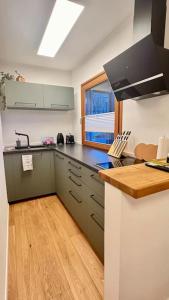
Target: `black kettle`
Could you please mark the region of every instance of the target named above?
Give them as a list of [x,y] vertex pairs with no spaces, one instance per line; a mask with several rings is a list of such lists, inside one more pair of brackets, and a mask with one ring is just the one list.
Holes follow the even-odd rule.
[[63,146],[64,142],[64,137],[62,133],[58,133],[57,136],[57,144],[62,144]]

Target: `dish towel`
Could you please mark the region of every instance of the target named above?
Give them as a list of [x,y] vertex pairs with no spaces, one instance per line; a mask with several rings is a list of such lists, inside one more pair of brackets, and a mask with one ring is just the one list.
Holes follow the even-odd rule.
[[33,170],[33,168],[32,155],[22,155],[22,161],[23,171],[26,171]]

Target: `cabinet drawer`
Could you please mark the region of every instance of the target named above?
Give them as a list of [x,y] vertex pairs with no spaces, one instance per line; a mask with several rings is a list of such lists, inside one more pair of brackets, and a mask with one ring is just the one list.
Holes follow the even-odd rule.
[[75,161],[70,159],[68,159],[68,163],[67,168],[70,173],[71,173],[80,180],[81,180],[85,183],[93,190],[97,193],[98,193],[104,196],[104,183],[100,178],[97,172],[93,171],[90,169]]
[[101,216],[97,213],[95,209],[91,209],[91,208],[92,207],[88,206],[86,218],[87,226],[86,226],[84,231],[89,241],[96,252],[102,261],[104,261],[104,222]]
[[68,178],[69,185],[72,191],[78,194],[78,198],[79,196],[80,198],[85,200],[85,196],[84,198],[85,192],[85,188],[86,188],[84,183],[76,177],[75,176],[71,174],[70,176],[69,173],[67,178]]
[[82,165],[75,161],[71,159],[68,159],[67,166],[67,170],[70,172],[74,173],[75,175],[76,176],[80,178],[82,177]]
[[68,171],[69,176],[72,176],[78,180],[80,180],[81,182],[82,178],[82,175],[80,171],[71,167],[68,166],[67,173]]
[[87,168],[83,168],[83,179],[88,186],[95,192],[103,197],[104,197],[104,182],[102,181],[97,173]]
[[103,221],[104,221],[104,198],[103,198],[99,195],[95,193],[94,194],[91,190],[87,190],[86,188],[86,192],[85,195],[87,203],[91,210],[93,210],[100,216]]
[[65,205],[72,216],[78,224],[82,231],[86,232],[87,230],[88,224],[86,219],[87,213],[87,208],[85,200],[79,194],[76,190],[74,190],[70,187],[67,191],[65,197]]

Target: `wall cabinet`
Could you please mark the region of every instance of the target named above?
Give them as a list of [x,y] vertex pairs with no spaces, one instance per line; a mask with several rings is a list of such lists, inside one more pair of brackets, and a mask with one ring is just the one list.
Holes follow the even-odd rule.
[[42,88],[40,84],[11,81],[6,81],[5,86],[5,90],[6,104],[7,108],[13,108],[20,109],[18,108],[29,109],[42,109],[44,105],[43,96],[43,92]]
[[9,202],[27,199],[34,197],[55,193],[54,170],[54,165],[53,152],[47,151],[41,151],[37,152],[29,152],[29,154],[32,154],[33,164],[33,170],[24,172],[22,165],[22,154],[18,153],[14,154],[10,154],[4,155],[5,169],[7,186],[8,200]]
[[1,101],[5,100],[5,104],[6,108],[11,109],[20,109],[41,110],[70,110],[74,108],[74,90],[72,87],[68,87],[49,85],[44,85],[40,84],[23,82],[9,81],[7,80],[4,85],[1,89],[1,91],[4,96]]
[[59,110],[70,110],[74,108],[74,89],[70,87],[54,86],[49,85],[45,85],[43,86],[44,100],[44,106],[46,109]]

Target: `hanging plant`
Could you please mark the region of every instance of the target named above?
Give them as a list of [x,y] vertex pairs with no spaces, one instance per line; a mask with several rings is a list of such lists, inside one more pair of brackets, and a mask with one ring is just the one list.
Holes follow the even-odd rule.
[[25,82],[25,80],[24,76],[20,74],[16,69],[15,72],[17,74],[16,81],[23,82]]
[[14,80],[14,75],[9,74],[11,73],[0,72],[1,77],[0,80],[0,84],[2,84],[6,81],[4,80]]

